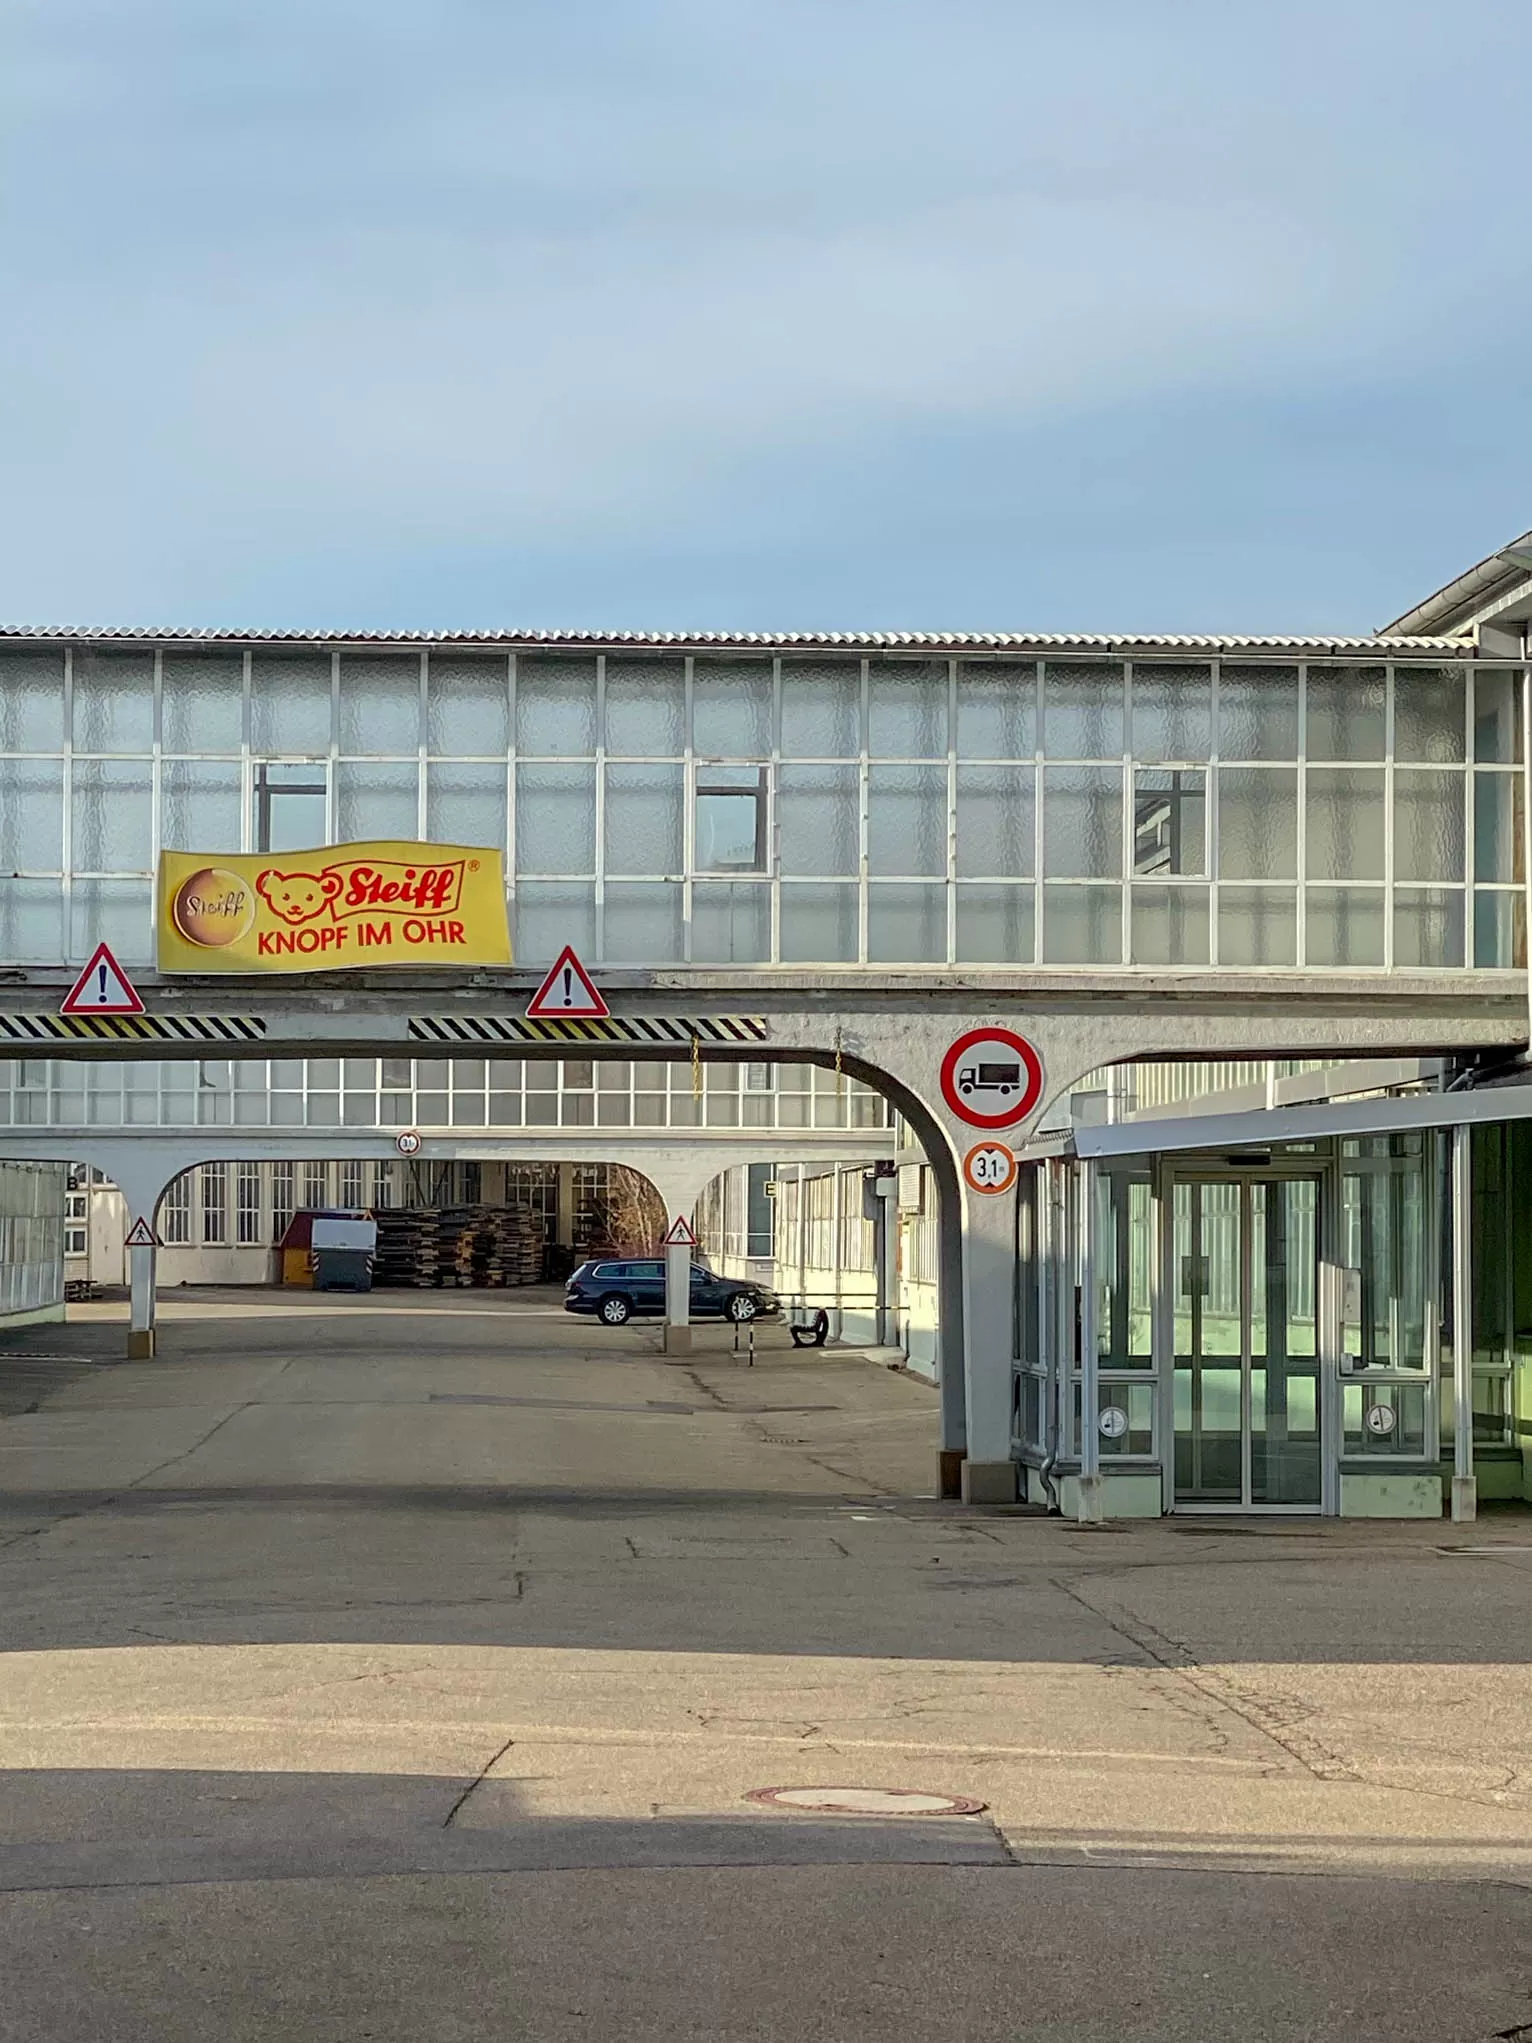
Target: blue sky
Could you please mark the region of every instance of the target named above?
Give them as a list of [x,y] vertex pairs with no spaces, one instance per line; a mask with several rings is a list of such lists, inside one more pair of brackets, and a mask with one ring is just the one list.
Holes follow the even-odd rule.
[[0,11],[0,474],[0,615],[11,621],[257,625],[1330,630],[1371,629],[1531,522],[1525,144],[1532,10],[1484,0],[656,0],[262,0],[6,0]]

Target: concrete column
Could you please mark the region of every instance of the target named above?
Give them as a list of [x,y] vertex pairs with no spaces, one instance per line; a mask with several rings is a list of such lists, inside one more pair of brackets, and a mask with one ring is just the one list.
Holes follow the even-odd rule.
[[1472,1363],[1472,1226],[1471,1129],[1463,1124],[1450,1129],[1453,1315],[1454,1467],[1450,1515],[1455,1522],[1471,1522],[1476,1518],[1477,1491],[1473,1454]]
[[967,1503],[1007,1504],[1017,1501],[1017,1467],[1012,1452],[1012,1410],[1014,1353],[1015,1195],[984,1195],[965,1190],[963,1194],[964,1337],[963,1372],[966,1414],[966,1455],[961,1472],[961,1497]]
[[575,1165],[560,1162],[557,1166],[555,1237],[558,1246],[573,1247],[575,1192]]
[[898,1310],[898,1173],[875,1179],[877,1202],[876,1214],[875,1261],[877,1280],[877,1342],[883,1346],[896,1346],[899,1339]]
[[662,1346],[666,1353],[685,1354],[690,1352],[692,1339],[689,1310],[690,1270],[693,1252],[689,1245],[667,1245],[665,1252],[665,1275],[666,1307]]
[[130,1277],[130,1315],[127,1351],[129,1360],[149,1359],[154,1355],[156,1339],[155,1314],[156,1295],[155,1290],[157,1250],[153,1245],[135,1246],[128,1249]]
[[1078,1517],[1081,1523],[1101,1523],[1103,1516],[1099,1429],[1097,1424],[1099,1353],[1098,1339],[1096,1263],[1101,1247],[1097,1218],[1097,1164],[1087,1159],[1078,1168],[1081,1377],[1081,1413],[1079,1494]]

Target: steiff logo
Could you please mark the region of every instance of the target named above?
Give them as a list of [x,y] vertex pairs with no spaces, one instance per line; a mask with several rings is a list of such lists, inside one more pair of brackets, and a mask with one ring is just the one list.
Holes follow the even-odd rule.
[[210,866],[202,868],[184,881],[171,903],[174,926],[185,940],[200,947],[217,948],[231,944],[248,934],[255,921],[256,905],[253,891],[244,879],[225,869]]
[[327,865],[318,871],[283,872],[271,867],[257,875],[256,889],[280,920],[294,927],[322,916],[328,911],[334,922],[363,913],[439,914],[459,908],[465,862],[420,866],[359,861]]

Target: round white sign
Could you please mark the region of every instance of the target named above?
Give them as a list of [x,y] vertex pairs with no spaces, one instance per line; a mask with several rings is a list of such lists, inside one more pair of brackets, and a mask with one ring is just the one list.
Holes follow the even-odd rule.
[[421,1136],[412,1129],[400,1132],[396,1139],[396,1146],[400,1154],[406,1156],[416,1155],[421,1150]]
[[977,1144],[967,1152],[963,1160],[963,1171],[966,1182],[973,1190],[983,1193],[1005,1193],[1015,1184],[1019,1168],[1014,1152],[1006,1145],[996,1141]]
[[1129,1425],[1129,1415],[1121,1406],[1109,1405],[1101,1409],[1098,1419],[1098,1430],[1104,1438],[1115,1440],[1120,1439],[1126,1435]]
[[1374,1404],[1368,1407],[1365,1417],[1365,1423],[1368,1430],[1376,1436],[1386,1437],[1392,1433],[1397,1423],[1397,1413],[1392,1405]]

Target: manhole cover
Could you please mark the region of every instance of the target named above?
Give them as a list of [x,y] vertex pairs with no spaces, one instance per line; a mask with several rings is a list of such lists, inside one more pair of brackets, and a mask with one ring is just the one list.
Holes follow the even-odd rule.
[[814,1813],[889,1816],[964,1816],[980,1814],[986,1807],[984,1802],[965,1797],[910,1790],[836,1786],[817,1787],[776,1787],[750,1791],[744,1798],[753,1804]]

